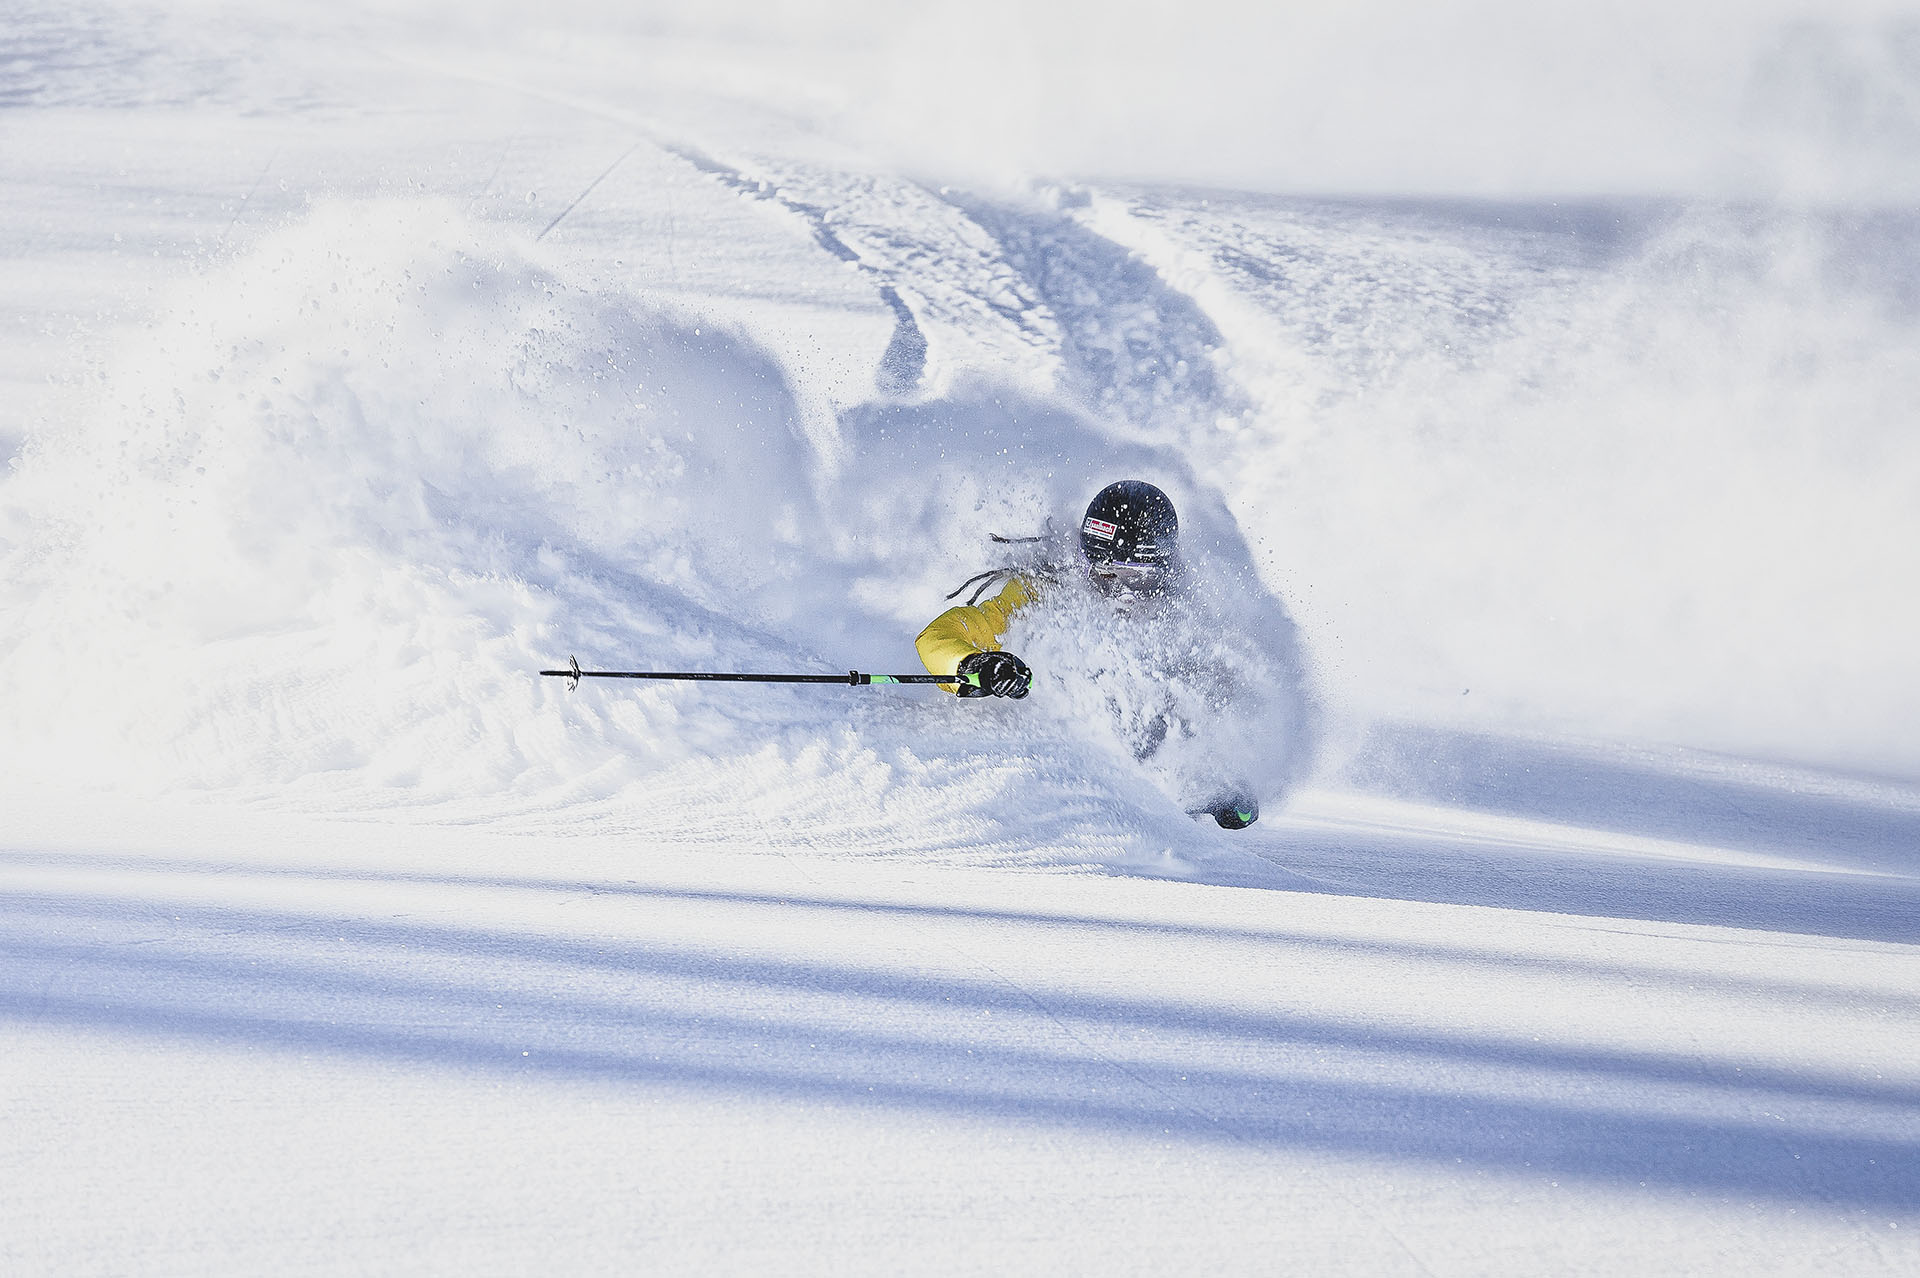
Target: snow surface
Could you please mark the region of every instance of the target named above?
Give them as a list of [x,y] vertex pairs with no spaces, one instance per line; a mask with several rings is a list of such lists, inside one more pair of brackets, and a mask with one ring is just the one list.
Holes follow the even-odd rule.
[[[1688,11],[1635,39],[1526,20],[1503,49],[1476,41],[1504,8],[1379,45],[1383,7],[1313,10],[1289,36],[1286,98],[1263,97],[1244,60],[1274,24],[1219,4],[1164,46],[1078,6],[904,21],[868,4],[656,9],[179,5],[23,3],[0,15],[0,566],[0,1268],[10,1273],[401,1272],[1920,1272],[1920,605],[1920,385],[1912,15],[1893,5]],[[1069,590],[1010,636],[1039,675],[1028,702],[962,703],[929,689],[583,684],[538,677],[554,666],[904,671],[946,592],[1123,475],[1160,482],[1179,504],[1205,607],[1123,626]],[[1435,100],[1433,125],[1523,98],[1478,150],[1351,145],[1399,129],[1366,76],[1447,82],[1445,40],[1499,91]],[[1129,728],[1220,683],[1242,688],[1230,713],[1136,762]],[[1560,41],[1615,69],[1610,97],[1550,94],[1528,57]],[[1228,774],[1262,794],[1264,818],[1231,835],[1184,810]],[[1166,683],[1128,662],[1138,633],[1186,676]],[[1608,125],[1605,159],[1549,146]],[[1061,31],[1089,34],[1071,67],[1053,56]],[[1729,102],[1802,103],[1791,123]]]

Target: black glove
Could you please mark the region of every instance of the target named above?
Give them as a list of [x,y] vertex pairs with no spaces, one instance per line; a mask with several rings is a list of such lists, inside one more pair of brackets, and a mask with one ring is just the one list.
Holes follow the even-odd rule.
[[993,696],[1023,698],[1030,692],[1032,674],[1028,666],[1015,655],[998,651],[985,651],[971,654],[962,660],[956,669],[959,675],[978,675],[978,686],[960,684],[959,693],[963,696]]
[[1209,813],[1221,828],[1231,830],[1244,829],[1257,820],[1259,812],[1257,801],[1250,796],[1242,795],[1222,802],[1209,809]]

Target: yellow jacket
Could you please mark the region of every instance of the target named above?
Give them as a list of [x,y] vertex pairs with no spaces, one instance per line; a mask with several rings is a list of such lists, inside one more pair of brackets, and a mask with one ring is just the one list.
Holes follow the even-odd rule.
[[[999,650],[1001,640],[1018,612],[1037,597],[1034,583],[1028,578],[1015,575],[997,595],[977,605],[965,605],[948,609],[933,620],[916,638],[916,647],[927,672],[938,675],[954,674],[962,660],[977,652]],[[957,685],[941,685],[951,692],[959,690]]]

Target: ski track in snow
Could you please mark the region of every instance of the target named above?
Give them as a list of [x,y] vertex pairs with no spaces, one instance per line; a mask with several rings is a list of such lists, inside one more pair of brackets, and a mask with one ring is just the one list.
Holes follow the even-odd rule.
[[[1911,580],[1911,286],[1909,221],[1672,207],[1312,200],[1117,182],[992,188],[893,172],[833,136],[831,111],[783,80],[731,77],[712,43],[674,28],[556,25],[511,49],[457,15],[255,15],[220,9],[201,28],[143,10],[28,7],[0,38],[6,218],[10,470],[0,481],[0,795],[1,1267],[11,1272],[439,1270],[898,1272],[1355,1272],[1912,1272],[1920,1263],[1920,818],[1896,582]],[[912,636],[1004,533],[1032,533],[1123,473],[1169,487],[1244,657],[1272,689],[1261,823],[1236,836],[1188,820],[1082,686],[986,706],[910,690],[560,687],[547,665],[908,670]],[[1797,555],[1815,518],[1836,540]]]

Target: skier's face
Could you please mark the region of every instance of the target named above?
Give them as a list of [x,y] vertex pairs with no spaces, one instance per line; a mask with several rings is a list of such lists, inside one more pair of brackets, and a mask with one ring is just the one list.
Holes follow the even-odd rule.
[[1130,611],[1147,600],[1155,599],[1165,594],[1171,583],[1171,565],[1167,563],[1140,563],[1110,560],[1097,560],[1089,563],[1089,580],[1095,591],[1121,612]]

